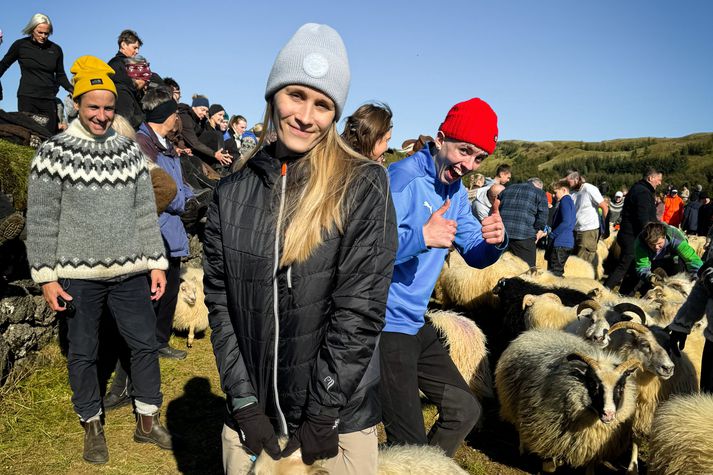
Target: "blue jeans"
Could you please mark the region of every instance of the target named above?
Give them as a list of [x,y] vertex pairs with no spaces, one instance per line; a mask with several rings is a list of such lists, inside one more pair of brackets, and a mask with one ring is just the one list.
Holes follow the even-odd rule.
[[76,412],[84,421],[100,413],[101,401],[97,369],[97,362],[99,342],[99,326],[105,305],[116,322],[119,332],[128,345],[131,353],[131,366],[134,398],[143,404],[160,407],[162,400],[160,388],[160,369],[158,359],[158,345],[155,332],[156,319],[150,298],[150,288],[144,273],[108,281],[96,280],[62,279],[63,288],[73,297],[75,312],[67,316],[69,348],[67,357],[70,386],[73,392],[72,401]]

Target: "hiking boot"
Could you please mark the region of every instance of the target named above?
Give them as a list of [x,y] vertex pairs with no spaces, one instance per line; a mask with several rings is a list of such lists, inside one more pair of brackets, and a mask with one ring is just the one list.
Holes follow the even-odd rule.
[[98,418],[87,422],[81,422],[85,430],[83,456],[85,461],[95,464],[103,464],[108,462],[109,456],[102,424]]
[[104,410],[107,411],[119,408],[127,405],[131,403],[131,399],[127,391],[122,391],[121,393],[117,394],[111,391],[106,393],[103,399]]
[[25,226],[25,219],[21,212],[15,212],[0,221],[0,244],[18,237],[21,233]]
[[187,355],[187,351],[177,349],[170,346],[165,346],[167,347],[159,348],[158,353],[159,357],[164,358],[172,359],[181,360],[185,359]]
[[154,414],[148,415],[137,414],[137,423],[134,435],[134,441],[142,443],[153,443],[166,450],[172,450],[172,439],[170,434],[166,428],[161,423],[159,418],[160,412]]

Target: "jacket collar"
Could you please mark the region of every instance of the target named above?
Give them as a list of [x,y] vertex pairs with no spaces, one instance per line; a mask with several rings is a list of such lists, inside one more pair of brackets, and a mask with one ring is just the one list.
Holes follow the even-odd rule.
[[166,147],[164,147],[158,139],[157,135],[153,129],[145,122],[139,127],[139,132],[147,136],[149,140],[146,144],[150,147],[149,154],[150,152],[150,157],[154,162],[157,158],[158,154],[160,154],[171,157],[175,157],[175,152],[171,142],[166,139]]
[[64,133],[65,134],[72,137],[84,140],[99,142],[103,142],[116,139],[118,135],[112,127],[102,136],[98,137],[89,132],[81,123],[80,119],[78,118],[70,123],[67,129]]

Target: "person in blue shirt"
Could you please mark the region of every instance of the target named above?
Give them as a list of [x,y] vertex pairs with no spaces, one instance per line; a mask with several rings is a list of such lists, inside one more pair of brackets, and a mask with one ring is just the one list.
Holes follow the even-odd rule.
[[552,187],[558,203],[554,213],[552,224],[552,230],[549,236],[549,243],[545,255],[548,265],[548,270],[555,275],[562,277],[564,274],[564,267],[574,247],[574,228],[576,221],[576,213],[573,199],[569,193],[570,186],[568,180],[564,179],[556,182]]
[[[397,215],[398,233],[398,249],[387,302],[385,326],[380,339],[382,416],[389,444],[439,445],[451,457],[481,416],[481,407],[440,341],[434,328],[424,321],[429,299],[450,247],[454,246],[470,266],[484,268],[496,262],[507,245],[507,236],[495,203],[491,214],[479,223],[472,214],[466,188],[461,183],[462,177],[478,168],[483,160],[494,151],[497,139],[497,116],[490,106],[480,99],[475,98],[452,106],[435,139],[413,155],[389,166],[392,196]],[[427,436],[425,432],[418,392],[419,388],[438,407],[439,417]]]

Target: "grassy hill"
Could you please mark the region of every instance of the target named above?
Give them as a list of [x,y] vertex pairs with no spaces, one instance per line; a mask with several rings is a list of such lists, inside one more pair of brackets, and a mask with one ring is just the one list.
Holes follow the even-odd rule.
[[[599,142],[559,141],[532,142],[513,140],[500,142],[494,154],[485,161],[478,171],[492,177],[498,164],[507,163],[513,165],[513,181],[523,181],[532,176],[538,176],[546,184],[563,177],[568,169],[576,168],[592,183],[599,185],[604,181],[608,182],[610,194],[623,187],[629,187],[640,178],[645,169],[652,166],[663,172],[665,184],[671,183],[679,188],[687,184],[689,189],[699,183],[709,192],[713,191],[713,133],[698,133],[678,138],[642,138],[620,139]],[[395,161],[401,157],[393,153],[387,157],[387,161]]]

